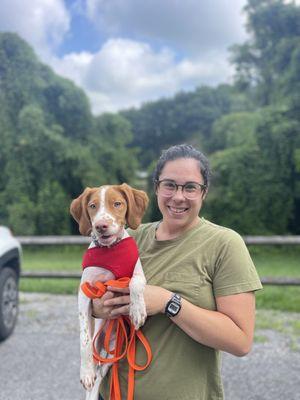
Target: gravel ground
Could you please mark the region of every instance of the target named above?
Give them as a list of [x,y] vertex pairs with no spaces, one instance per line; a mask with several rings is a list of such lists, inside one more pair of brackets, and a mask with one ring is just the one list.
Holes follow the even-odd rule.
[[[0,344],[0,400],[79,400],[84,399],[84,393],[79,382],[79,346],[76,297],[21,293],[20,298],[20,310],[18,322],[14,334],[7,340]],[[258,328],[256,332],[256,342],[251,353],[245,357],[239,358],[226,354],[223,357],[223,378],[226,400],[300,400],[300,365],[299,314],[261,311],[258,314]]]

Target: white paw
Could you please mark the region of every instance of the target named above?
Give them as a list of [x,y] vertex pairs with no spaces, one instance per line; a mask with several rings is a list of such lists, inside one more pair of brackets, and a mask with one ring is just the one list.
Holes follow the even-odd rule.
[[138,330],[145,322],[147,316],[146,309],[144,301],[139,301],[141,302],[132,302],[130,305],[130,309],[129,314],[131,321],[133,324],[136,330]]
[[95,381],[97,376],[96,375],[95,367],[93,366],[89,368],[87,368],[81,367],[80,374],[80,381],[85,389],[89,391],[93,388]]

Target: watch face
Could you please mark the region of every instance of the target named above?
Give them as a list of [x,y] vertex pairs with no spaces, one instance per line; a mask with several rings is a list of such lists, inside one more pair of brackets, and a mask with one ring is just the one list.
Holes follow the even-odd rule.
[[176,314],[180,309],[180,305],[179,305],[175,303],[171,303],[170,305],[169,303],[168,310],[169,312],[173,314]]

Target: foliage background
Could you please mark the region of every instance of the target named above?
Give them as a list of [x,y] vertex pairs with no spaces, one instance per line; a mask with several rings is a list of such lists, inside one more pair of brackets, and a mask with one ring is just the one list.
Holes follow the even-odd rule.
[[[55,75],[49,67],[40,63],[30,47],[14,33],[0,33],[0,223],[10,226],[17,235],[77,233],[77,228],[69,216],[68,210],[71,199],[75,197],[87,186],[124,182],[145,188],[145,183],[137,180],[137,171],[147,171],[150,176],[154,164],[162,149],[183,142],[194,144],[210,158],[213,172],[211,187],[203,215],[219,224],[225,225],[245,234],[300,234],[300,35],[300,7],[293,3],[286,3],[281,0],[249,0],[246,8],[250,41],[231,47],[231,59],[237,71],[233,85],[223,84],[215,88],[199,87],[195,91],[178,93],[175,97],[145,104],[139,109],[129,109],[118,113],[93,116],[86,95],[70,81]],[[159,217],[154,198],[146,218],[152,220]],[[152,190],[150,177],[147,188],[149,195]]]

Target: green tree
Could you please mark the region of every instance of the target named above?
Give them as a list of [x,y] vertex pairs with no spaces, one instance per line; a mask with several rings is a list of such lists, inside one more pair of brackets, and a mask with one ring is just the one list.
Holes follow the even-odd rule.
[[70,199],[58,182],[47,181],[41,188],[37,194],[36,215],[37,213],[36,231],[40,235],[45,235],[50,233],[54,235],[59,235],[68,234],[70,231],[70,222],[69,213]]
[[12,227],[15,234],[22,235],[33,235],[37,233],[36,228],[36,206],[29,198],[26,194],[23,193],[17,194],[17,201],[13,201],[7,206],[8,210],[8,215],[7,224]]
[[213,172],[213,178],[204,209],[204,215],[219,224],[235,229],[239,232],[245,234],[271,233],[265,223],[264,209],[266,204],[265,193],[262,189],[266,183],[262,172],[263,164],[259,149],[257,146],[242,145],[222,150],[213,154],[210,158]]
[[[249,136],[249,124],[244,126],[238,123],[235,127],[235,119],[239,122],[239,118],[233,115],[224,118],[217,126],[217,133],[219,137],[228,139],[228,134],[231,141],[223,141],[223,149],[211,155],[212,164],[214,175],[212,188],[209,194],[205,210],[208,216],[219,223],[232,227],[245,234],[259,234],[293,232],[297,232],[298,227],[295,226],[294,215],[298,193],[299,174],[296,169],[297,156],[298,152],[296,144],[299,139],[299,126],[296,120],[291,120],[285,110],[269,107],[258,112],[253,116],[254,128]],[[246,137],[243,144],[241,138]],[[235,132],[231,127],[238,128]]]
[[97,186],[103,183],[133,182],[137,167],[136,148],[128,148],[132,137],[130,124],[123,117],[116,115],[109,115],[96,118],[92,116],[87,98],[81,89],[77,88],[73,83],[54,74],[50,68],[40,63],[30,47],[15,34],[0,33],[0,164],[1,171],[0,180],[0,215],[1,223],[10,225],[17,234],[49,234],[75,232],[68,210],[70,201],[82,191],[85,186]]
[[211,147],[214,151],[242,145],[246,145],[251,146],[256,143],[255,132],[256,126],[258,121],[259,115],[258,113],[248,112],[242,112],[240,113],[234,113],[226,115],[216,120],[212,128]]
[[138,168],[137,153],[137,149],[129,146],[132,140],[132,136],[131,125],[125,118],[120,115],[116,115],[107,113],[95,119],[95,125],[94,134],[90,141],[92,151],[93,159],[100,164],[103,170],[103,174],[98,176],[98,183],[121,183],[125,182],[129,183],[133,183],[135,178],[136,172]]
[[232,60],[236,67],[236,82],[240,88],[248,90],[251,95],[254,91],[256,101],[258,100],[260,105],[267,105],[276,101],[284,101],[286,95],[290,95],[299,92],[299,82],[300,32],[300,7],[291,2],[287,3],[282,0],[248,0],[245,10],[248,18],[247,27],[250,39],[242,45],[236,45],[232,47]]
[[241,95],[239,105],[233,99],[233,94],[235,89],[227,85],[221,85],[216,89],[203,86],[190,93],[179,93],[172,99],[164,99],[154,102],[145,104],[138,110],[132,109],[121,113],[132,123],[133,137],[133,141],[132,145],[140,148],[139,160],[143,167],[147,168],[153,160],[157,158],[161,151],[163,149],[180,142],[190,142],[196,144],[200,144],[205,151],[209,151],[211,143],[211,129],[215,120],[234,109],[238,111],[245,105]]
[[[297,169],[297,156],[300,146],[300,105],[299,101],[300,79],[300,7],[294,2],[286,2],[282,0],[249,0],[245,8],[248,19],[247,25],[250,39],[242,45],[233,46],[233,60],[237,69],[236,78],[237,86],[246,92],[256,106],[267,106],[262,112],[262,123],[257,130],[257,141],[260,148],[265,165],[264,173],[269,177],[269,184],[275,181],[278,192],[274,189],[270,191],[270,200],[275,195],[276,201],[271,201],[267,213],[272,212],[275,220],[282,220],[276,225],[295,233],[299,233],[300,215],[299,173]],[[278,201],[277,196],[285,199],[286,203]],[[272,226],[270,214],[268,221],[268,226]],[[278,171],[277,176],[274,171]],[[280,216],[276,216],[278,212]]]

